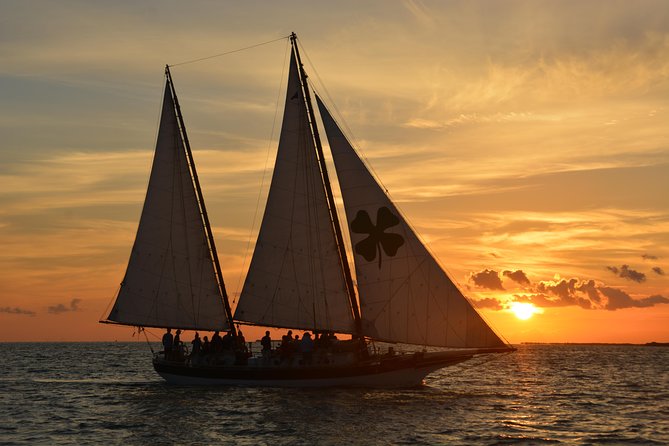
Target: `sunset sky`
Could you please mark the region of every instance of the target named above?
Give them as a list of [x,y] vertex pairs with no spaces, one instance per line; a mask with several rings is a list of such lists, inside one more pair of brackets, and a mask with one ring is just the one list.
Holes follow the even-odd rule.
[[[336,2],[4,1],[0,8],[0,341],[68,340],[133,340],[133,329],[99,324],[123,277],[138,222],[150,170],[164,85],[164,67],[298,34],[309,77],[400,208],[444,266],[495,329],[511,342],[669,342],[669,1],[349,1]],[[215,233],[228,290],[234,297],[240,290],[261,217],[278,137],[288,44],[285,39],[245,51],[172,68],[173,75]],[[510,312],[515,303],[533,303],[539,311],[524,321]]]

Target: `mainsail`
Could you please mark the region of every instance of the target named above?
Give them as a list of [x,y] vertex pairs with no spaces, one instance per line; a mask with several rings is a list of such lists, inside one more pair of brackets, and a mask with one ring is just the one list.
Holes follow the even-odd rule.
[[148,189],[136,237],[125,276],[115,303],[107,320],[127,325],[208,330],[223,330],[228,328],[226,315],[219,285],[217,281],[204,224],[175,109],[169,78],[166,85],[158,137]]
[[290,69],[283,121],[274,171],[264,214],[255,249],[233,319],[259,325],[308,329],[330,330],[353,334],[354,323],[322,177],[316,152],[294,49],[291,54]]
[[476,311],[426,248],[370,173],[317,95],[318,105],[333,156],[348,222],[353,249],[362,319],[362,333],[374,339],[403,343],[444,347],[500,347],[505,345]]

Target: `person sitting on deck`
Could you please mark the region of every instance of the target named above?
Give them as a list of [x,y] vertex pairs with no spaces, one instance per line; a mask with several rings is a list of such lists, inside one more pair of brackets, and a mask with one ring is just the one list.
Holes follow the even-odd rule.
[[162,342],[164,353],[164,358],[166,359],[170,359],[171,354],[173,346],[173,336],[171,333],[171,329],[167,327],[166,333],[165,333],[162,338]]
[[262,354],[263,358],[267,360],[270,358],[271,354],[271,346],[272,348],[271,341],[270,332],[266,330],[265,335],[261,340],[262,352]]

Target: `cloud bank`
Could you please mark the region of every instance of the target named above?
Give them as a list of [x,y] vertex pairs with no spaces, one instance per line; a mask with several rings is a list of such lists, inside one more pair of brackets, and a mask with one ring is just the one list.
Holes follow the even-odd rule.
[[[656,305],[669,303],[669,298],[658,294],[642,298],[635,298],[625,291],[621,289],[608,286],[604,283],[589,279],[584,280],[576,278],[551,280],[532,283],[522,270],[503,270],[502,275],[525,287],[530,292],[514,294],[511,301],[527,303],[531,303],[539,307],[555,307],[578,306],[584,309],[613,311],[626,308],[644,308]],[[504,290],[498,271],[490,269],[470,274],[470,280],[475,283],[478,287],[490,290]],[[606,267],[620,277],[637,282],[646,280],[645,274],[630,269],[628,265],[622,265],[622,268]],[[478,307],[500,310],[505,307],[501,302],[493,298],[487,298],[475,301]]]

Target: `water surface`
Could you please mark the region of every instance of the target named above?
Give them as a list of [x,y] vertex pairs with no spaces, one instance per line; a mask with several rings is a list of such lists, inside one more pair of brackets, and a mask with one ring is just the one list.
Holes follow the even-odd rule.
[[424,387],[402,390],[244,388],[232,387],[180,387],[167,385],[152,369],[148,345],[138,343],[0,343],[0,353],[5,362],[0,368],[0,444],[121,444],[125,445],[168,444],[312,445],[393,444],[669,444],[669,348],[634,346],[521,345],[514,354],[483,358],[439,371],[427,378]]

